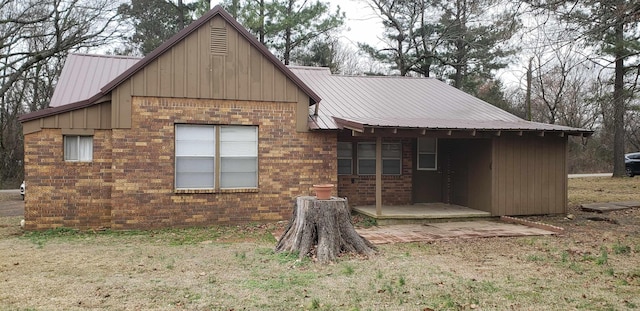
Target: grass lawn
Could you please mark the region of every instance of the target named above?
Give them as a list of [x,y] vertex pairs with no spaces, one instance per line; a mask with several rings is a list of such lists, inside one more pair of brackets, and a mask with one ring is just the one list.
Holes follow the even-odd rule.
[[294,254],[277,254],[273,252],[275,240],[271,233],[282,228],[283,224],[271,224],[148,231],[104,232],[77,232],[65,229],[43,232],[22,232],[18,227],[19,217],[0,217],[0,310],[371,310],[640,310],[640,208],[600,214],[579,211],[578,204],[591,202],[640,200],[640,178],[589,178],[569,180],[570,220],[563,215],[526,217],[530,219],[563,227],[567,232],[561,236],[494,238],[380,245],[378,255],[370,258],[343,256],[335,264],[321,265],[308,259],[301,260]]

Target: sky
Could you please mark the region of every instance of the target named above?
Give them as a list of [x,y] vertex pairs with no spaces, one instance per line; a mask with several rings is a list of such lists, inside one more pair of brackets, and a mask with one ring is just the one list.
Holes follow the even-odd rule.
[[[335,12],[335,10],[339,5],[342,12],[345,12],[346,18],[344,28],[341,34],[341,41],[349,46],[352,50],[357,51],[359,42],[368,44],[379,48],[384,47],[384,43],[380,39],[383,29],[381,18],[375,12],[368,4],[366,0],[319,0],[322,2],[329,3],[331,7],[331,12]],[[497,76],[503,80],[503,83],[516,86],[520,84],[522,79],[522,68],[518,68],[512,67],[517,65],[513,65],[509,68],[498,71]],[[212,0],[213,7],[223,1]]]
[[[375,46],[380,44],[379,36],[382,32],[382,25],[380,19],[368,5],[365,0],[320,0],[331,5],[331,12],[335,12],[337,6],[340,6],[341,11],[345,13],[346,17],[345,26],[342,35],[343,42],[347,43],[356,49],[358,42],[363,42]],[[214,6],[223,1],[214,1],[211,2]]]

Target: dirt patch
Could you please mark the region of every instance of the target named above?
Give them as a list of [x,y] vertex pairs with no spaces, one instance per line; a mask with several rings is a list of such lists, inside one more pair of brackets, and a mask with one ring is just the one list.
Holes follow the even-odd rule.
[[[35,233],[23,233],[18,226],[21,217],[0,217],[0,310],[312,310],[628,310],[640,308],[640,208],[600,213],[590,213],[579,209],[579,203],[590,201],[574,197],[569,216],[564,215],[525,217],[529,221],[545,223],[565,228],[563,235],[469,239],[379,245],[380,253],[372,258],[342,257],[332,265],[321,265],[294,255],[274,253],[275,240],[271,234],[284,224],[217,227],[148,231],[108,232],[78,232],[64,229]],[[640,179],[620,179],[616,189],[610,191],[597,181],[592,192],[606,193],[605,202],[637,199],[637,184]],[[619,188],[635,189],[626,200],[612,194]],[[593,217],[607,217],[607,221],[593,221]],[[582,193],[592,196],[586,189],[580,189]]]

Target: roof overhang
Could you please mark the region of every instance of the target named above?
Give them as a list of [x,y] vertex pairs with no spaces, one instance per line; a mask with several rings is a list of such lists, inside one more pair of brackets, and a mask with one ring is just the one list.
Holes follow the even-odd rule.
[[373,136],[416,137],[423,136],[456,138],[497,136],[508,135],[520,136],[527,135],[546,136],[550,135],[562,137],[571,135],[572,136],[590,137],[594,131],[577,128],[526,121],[516,122],[494,121],[452,120],[442,120],[407,118],[372,118],[368,121],[364,118],[353,118],[333,117],[338,129],[352,130],[352,136]]

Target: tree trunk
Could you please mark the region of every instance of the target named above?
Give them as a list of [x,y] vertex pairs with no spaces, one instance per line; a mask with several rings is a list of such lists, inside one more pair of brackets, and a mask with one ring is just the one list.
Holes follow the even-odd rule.
[[624,77],[625,70],[624,65],[624,24],[620,20],[615,29],[616,38],[615,63],[615,73],[613,99],[614,119],[614,135],[613,158],[613,177],[621,177],[625,176],[624,147],[625,149],[624,136],[624,118],[625,110]]
[[300,257],[315,255],[318,261],[322,263],[327,263],[335,260],[338,255],[350,252],[368,256],[374,255],[376,251],[374,246],[356,232],[351,221],[347,199],[333,198],[329,200],[319,200],[311,196],[301,196],[296,199],[292,218],[276,247],[276,252],[298,252]]

